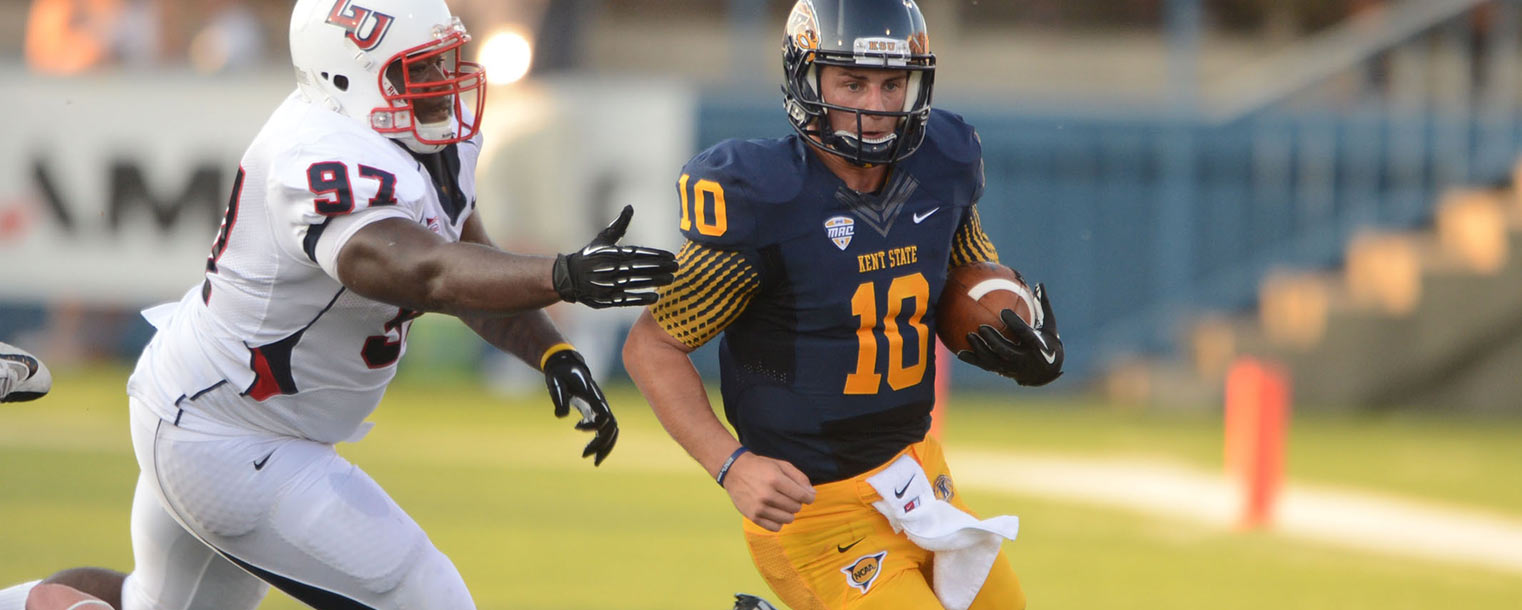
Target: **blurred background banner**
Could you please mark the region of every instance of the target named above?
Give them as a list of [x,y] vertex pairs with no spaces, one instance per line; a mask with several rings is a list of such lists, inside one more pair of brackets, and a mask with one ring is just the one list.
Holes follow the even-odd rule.
[[[988,183],[981,214],[1005,262],[1049,286],[1070,351],[1065,382],[1043,392],[1095,389],[1132,403],[1218,405],[1226,367],[1235,356],[1258,355],[1286,362],[1313,404],[1380,405],[1437,401],[1406,385],[1460,398],[1457,407],[1499,412],[1513,386],[1502,372],[1522,362],[1522,313],[1522,301],[1505,295],[1519,211],[1509,179],[1522,148],[1518,3],[1511,0],[1164,0],[1082,1],[924,2],[939,63],[935,105],[967,115],[984,138]],[[0,338],[44,337],[55,357],[131,358],[148,333],[127,311],[173,297],[194,282],[219,221],[240,150],[290,85],[285,36],[288,3],[279,1],[11,0],[0,2],[0,70],[19,116],[0,152],[0,256],[36,263],[8,266],[0,280]],[[451,4],[476,35],[466,54],[487,64],[491,79],[481,205],[491,233],[513,250],[546,253],[575,246],[627,202],[640,209],[631,238],[674,241],[674,179],[684,159],[726,137],[776,137],[790,133],[780,108],[777,30],[791,3],[781,0],[460,0]],[[1450,293],[1473,328],[1448,331],[1403,362],[1368,367],[1401,337],[1404,319],[1422,325]],[[627,318],[564,312],[566,327],[611,360]],[[956,383],[990,388],[998,380],[966,373]],[[1487,299],[1505,304],[1483,312],[1462,309]]]
[[7,145],[0,148],[0,201],[7,202],[0,255],[10,260],[33,262],[9,266],[3,279],[6,299],[44,302],[77,300],[125,308],[174,299],[199,281],[216,227],[221,220],[243,150],[273,108],[293,89],[287,79],[272,77],[230,80],[213,87],[191,72],[164,75],[98,74],[61,79],[13,71],[4,75],[24,118],[11,124]]

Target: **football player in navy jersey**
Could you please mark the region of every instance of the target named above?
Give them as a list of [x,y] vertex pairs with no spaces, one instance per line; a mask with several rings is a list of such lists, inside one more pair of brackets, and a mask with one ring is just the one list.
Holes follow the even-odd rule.
[[[796,134],[781,139],[724,141],[692,158],[677,178],[683,245],[676,279],[634,325],[624,351],[625,365],[669,433],[719,482],[744,518],[744,534],[757,567],[783,601],[793,608],[1023,608],[1024,593],[998,542],[1014,535],[1006,526],[985,553],[946,554],[957,550],[909,516],[937,515],[936,523],[977,523],[956,493],[938,441],[927,436],[934,397],[935,303],[950,268],[998,258],[979,222],[976,205],[983,192],[981,144],[975,130],[956,114],[930,108],[935,65],[922,15],[911,0],[799,0],[789,16],[783,45],[786,109]],[[1047,384],[1061,374],[1062,348],[1045,290],[1038,285],[1035,327],[1004,311],[1013,339],[986,327],[968,337],[975,347],[958,357],[1027,385]],[[738,440],[716,418],[688,353],[722,333],[719,350],[724,411]],[[1045,345],[1044,354],[1024,346]]]

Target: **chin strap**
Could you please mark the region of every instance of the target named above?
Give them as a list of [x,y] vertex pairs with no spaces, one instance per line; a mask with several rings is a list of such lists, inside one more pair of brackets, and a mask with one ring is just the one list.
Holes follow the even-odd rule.
[[444,149],[446,145],[430,145],[421,143],[409,134],[400,134],[395,139],[411,152],[422,155],[434,154]]
[[[449,138],[455,135],[454,130],[459,128],[460,124],[452,114],[448,119],[435,123],[413,123],[413,132],[399,134],[399,139],[411,150],[420,154],[430,154],[441,150],[447,145],[431,144],[425,144],[415,138],[419,132],[431,139],[440,140]],[[416,121],[415,114],[412,120]]]

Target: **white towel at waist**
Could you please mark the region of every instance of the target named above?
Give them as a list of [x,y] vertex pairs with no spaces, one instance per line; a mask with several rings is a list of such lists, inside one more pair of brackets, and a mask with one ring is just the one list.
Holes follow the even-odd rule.
[[888,520],[896,532],[904,532],[910,540],[923,549],[934,552],[933,590],[946,610],[967,610],[979,592],[1005,539],[1015,540],[1019,526],[1018,516],[1002,515],[981,521],[934,495],[930,482],[921,465],[910,456],[904,454],[882,471],[867,480],[883,499],[872,504]]

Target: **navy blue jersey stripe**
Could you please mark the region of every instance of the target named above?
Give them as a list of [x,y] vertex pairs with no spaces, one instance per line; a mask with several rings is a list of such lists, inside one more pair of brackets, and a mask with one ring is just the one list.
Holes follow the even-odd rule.
[[325,217],[323,222],[319,224],[309,226],[306,234],[303,240],[303,250],[312,262],[317,262],[315,255],[315,248],[319,240],[333,217]]
[[253,565],[217,548],[219,553],[251,574],[269,583],[299,601],[318,610],[374,610],[372,607],[338,593],[326,590],[273,573]]
[[243,394],[261,401],[276,395],[297,393],[299,389],[296,384],[290,362],[291,354],[306,330],[330,310],[346,289],[341,288],[323,309],[303,327],[291,335],[272,343],[256,347],[250,347],[250,368],[255,374],[255,378]]

